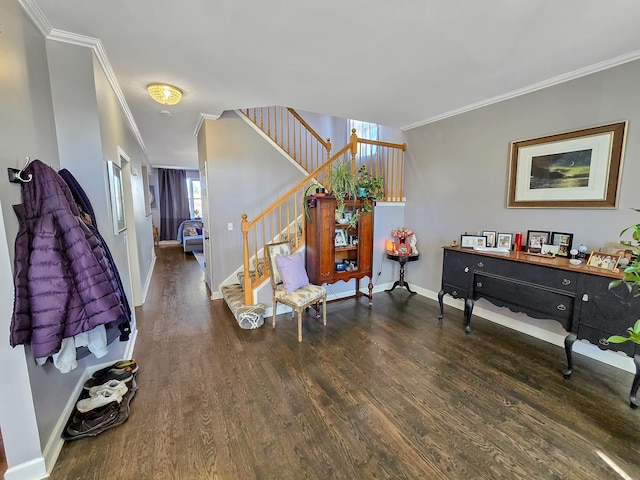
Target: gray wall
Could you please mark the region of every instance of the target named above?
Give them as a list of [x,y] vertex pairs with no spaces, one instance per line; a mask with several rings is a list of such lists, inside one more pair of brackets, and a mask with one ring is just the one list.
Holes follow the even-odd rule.
[[[0,98],[0,166],[5,173],[7,167],[22,168],[25,156],[39,158],[55,166],[59,165],[45,44],[39,32],[23,13],[17,1],[0,1],[0,17],[2,21],[2,31],[0,47],[0,91],[5,92]],[[0,266],[2,298],[0,302],[0,331],[4,332],[0,344],[0,424],[9,468],[32,461],[43,467],[38,429],[27,367],[34,360],[26,358],[24,348],[20,346],[12,349],[7,342],[13,303],[12,278],[11,268],[18,223],[11,205],[21,202],[21,186],[9,183],[4,173],[0,178],[0,200],[3,224],[0,228]]]
[[[22,167],[26,155],[40,159],[55,168],[68,168],[88,193],[98,218],[98,227],[104,236],[120,270],[131,303],[131,271],[135,271],[139,282],[145,282],[150,277],[154,259],[150,217],[145,216],[140,167],[146,159],[123,115],[115,96],[91,50],[87,48],[44,40],[41,34],[22,11],[17,1],[0,2],[0,16],[3,20],[1,54],[3,66],[0,70],[0,89],[11,93],[0,97],[0,112],[3,127],[0,131],[0,163],[2,167]],[[107,356],[97,360],[93,355],[80,360],[78,368],[63,375],[50,364],[37,367],[27,347],[10,348],[7,342],[0,342],[1,376],[3,387],[0,391],[0,422],[10,472],[34,472],[32,461],[40,465],[43,454],[54,459],[60,442],[57,428],[66,421],[66,414],[75,401],[75,392],[87,369],[120,358],[133,347],[133,334],[130,342],[113,342]],[[118,146],[129,156],[129,182],[124,186],[129,196],[130,221],[126,233],[114,236],[111,226],[106,160],[118,160]],[[6,246],[0,249],[0,265],[11,265],[18,224],[10,205],[21,203],[21,186],[8,183],[5,175],[0,178],[0,201],[2,208],[2,244]],[[9,332],[12,303],[10,299],[0,303],[0,329]],[[2,270],[2,285],[12,285],[11,269]],[[133,243],[127,250],[126,237]],[[142,284],[135,287],[142,291]]]
[[[422,256],[420,272],[412,273],[412,280],[433,294],[440,289],[442,253],[441,247],[459,239],[461,233],[488,230],[511,232],[539,229],[574,233],[574,244],[584,243],[591,249],[597,249],[606,242],[617,242],[619,232],[626,226],[639,220],[632,208],[640,208],[640,192],[636,184],[640,174],[640,87],[640,60],[424,126],[406,131],[408,165],[406,179],[406,224],[417,232]],[[506,198],[509,148],[510,141],[536,137],[615,122],[629,119],[629,124],[618,208],[602,210],[556,209],[506,209]]]

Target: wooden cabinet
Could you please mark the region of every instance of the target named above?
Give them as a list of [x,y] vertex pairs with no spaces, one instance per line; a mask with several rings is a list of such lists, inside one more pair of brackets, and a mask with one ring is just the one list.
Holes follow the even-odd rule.
[[573,371],[572,348],[576,339],[584,339],[600,347],[623,352],[634,359],[636,371],[630,395],[630,403],[633,408],[638,408],[637,392],[640,386],[640,346],[630,342],[619,344],[608,344],[602,340],[614,334],[621,335],[637,320],[640,309],[640,297],[634,297],[623,285],[609,291],[608,285],[613,279],[620,278],[622,274],[583,265],[573,266],[565,258],[549,258],[527,255],[523,252],[500,254],[492,254],[447,246],[444,251],[442,286],[438,296],[440,307],[440,319],[443,319],[443,295],[448,294],[465,300],[466,329],[470,332],[470,323],[475,300],[483,298],[498,306],[504,306],[515,312],[522,312],[533,318],[552,319],[560,322],[568,334],[565,340],[565,345],[568,367],[564,374],[568,379]]
[[362,202],[358,200],[346,201],[345,212],[345,217],[336,218],[336,199],[332,197],[317,197],[311,199],[309,209],[309,218],[305,217],[306,266],[310,281],[315,284],[320,285],[326,283],[330,284],[342,281],[356,280],[356,291],[354,296],[360,296],[360,278],[369,277],[368,294],[370,304],[372,299],[373,212],[361,212],[356,225],[350,227],[347,221],[349,217],[355,215],[356,211],[362,208]]

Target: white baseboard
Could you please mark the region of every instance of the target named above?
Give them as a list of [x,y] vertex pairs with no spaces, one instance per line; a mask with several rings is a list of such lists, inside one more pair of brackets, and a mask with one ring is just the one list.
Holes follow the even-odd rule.
[[[473,314],[490,321],[542,340],[557,346],[564,347],[564,340],[566,335],[559,334],[545,329],[499,313],[485,309],[476,305],[473,310]],[[573,346],[573,353],[581,354],[598,361],[610,365],[628,372],[635,373],[635,367],[633,359],[620,352],[607,351],[601,350],[596,346],[585,341],[576,341]],[[446,294],[442,303],[460,310],[464,310],[464,302],[460,299],[454,299]],[[437,293],[429,290],[417,287],[416,292],[426,297],[437,301]],[[505,307],[504,312],[510,312]]]
[[48,477],[49,475],[46,468],[44,457],[39,457],[11,467],[7,469],[4,475],[4,480],[40,480]]

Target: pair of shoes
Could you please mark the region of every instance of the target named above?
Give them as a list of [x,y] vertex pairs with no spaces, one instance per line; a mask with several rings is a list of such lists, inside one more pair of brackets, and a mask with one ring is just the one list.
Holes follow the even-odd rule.
[[135,360],[122,360],[110,366],[97,371],[93,373],[91,378],[84,384],[84,389],[89,390],[93,387],[102,385],[112,380],[117,380],[123,382],[129,382],[138,369],[138,366]]
[[137,363],[134,358],[129,360],[120,360],[109,366],[102,369],[98,370],[91,375],[91,378],[98,378],[103,376],[111,370],[114,369],[123,369],[128,367],[132,369],[132,373],[136,373],[138,369]]
[[111,393],[115,393],[121,396],[124,396],[128,390],[128,388],[125,383],[125,382],[113,379],[104,384],[97,386],[91,387],[89,390],[89,397],[96,397],[100,392],[107,391]]
[[63,433],[63,439],[69,440],[96,435],[101,432],[107,427],[112,424],[118,419],[120,408],[116,402],[110,402],[108,404],[85,413],[81,413],[76,410],[67,425]]
[[119,404],[122,400],[123,396],[114,390],[100,389],[95,393],[95,395],[78,401],[75,408],[81,413],[85,413],[87,412],[103,406],[109,403],[116,402]]

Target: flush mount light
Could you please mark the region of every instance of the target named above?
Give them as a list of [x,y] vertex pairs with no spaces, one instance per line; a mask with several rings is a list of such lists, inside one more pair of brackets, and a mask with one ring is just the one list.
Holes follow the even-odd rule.
[[182,99],[182,91],[178,88],[172,85],[157,83],[152,83],[147,86],[147,89],[152,99],[161,104],[166,105],[175,105]]

